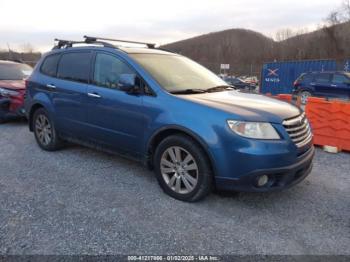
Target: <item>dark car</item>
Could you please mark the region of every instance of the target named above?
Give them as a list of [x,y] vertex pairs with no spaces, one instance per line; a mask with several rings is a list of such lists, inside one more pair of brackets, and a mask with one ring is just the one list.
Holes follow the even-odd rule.
[[87,36],[85,46],[74,46],[75,42],[60,41],[52,51],[44,55],[27,81],[26,110],[29,121],[29,127],[41,149],[51,151],[59,149],[64,140],[70,141],[120,154],[139,161],[154,169],[158,181],[163,190],[172,197],[186,201],[195,201],[204,197],[215,187],[219,189],[258,192],[281,190],[292,186],[303,180],[311,171],[314,152],[311,129],[304,113],[298,108],[288,103],[257,94],[250,94],[238,92],[213,73],[192,60],[178,54],[155,48],[149,43],[147,48],[118,47]]
[[350,99],[350,73],[346,72],[311,72],[302,74],[294,83],[293,93],[301,97],[301,101],[304,105],[307,101],[307,98],[311,96],[333,98]]
[[25,83],[24,79],[28,77],[32,73],[32,68],[28,65],[20,63],[10,61],[6,61],[0,60],[0,123],[10,119],[24,116],[24,103],[25,87]]
[[224,78],[224,81],[229,84],[233,86],[238,89],[250,91],[255,89],[256,88],[256,84],[252,82],[248,83],[248,82],[242,80],[242,79],[234,77],[226,77],[228,78]]

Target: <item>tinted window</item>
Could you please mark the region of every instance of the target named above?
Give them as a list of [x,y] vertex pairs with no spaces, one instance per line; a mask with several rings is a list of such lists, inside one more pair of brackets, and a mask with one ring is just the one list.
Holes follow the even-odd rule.
[[342,84],[348,82],[349,80],[348,78],[341,74],[334,74],[333,79],[333,81],[332,82],[336,84]]
[[46,58],[43,63],[41,67],[41,72],[44,74],[55,77],[56,76],[58,60],[59,60],[60,54],[54,54],[56,55],[51,55]]
[[240,79],[235,78],[233,79],[229,79],[229,83],[230,82],[233,84],[239,84],[243,81],[238,80]]
[[87,83],[89,78],[89,77],[91,54],[90,52],[81,52],[77,53],[69,53],[63,54],[59,63],[57,77],[64,79],[80,82]]
[[312,82],[313,79],[313,75],[311,74],[304,74],[306,75],[302,75],[299,80],[305,82]]
[[121,74],[134,74],[136,73],[122,61],[119,59],[113,56],[101,53],[96,55],[94,74],[94,84],[100,86],[111,88],[118,88],[118,82]]
[[330,74],[326,74],[326,73],[324,74],[317,74],[315,77],[315,81],[318,83],[328,83],[330,80]]

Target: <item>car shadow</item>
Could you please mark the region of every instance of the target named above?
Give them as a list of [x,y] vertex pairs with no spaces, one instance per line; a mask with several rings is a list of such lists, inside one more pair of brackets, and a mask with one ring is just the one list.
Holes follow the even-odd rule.
[[6,121],[2,123],[0,123],[0,126],[6,126],[4,125],[10,126],[8,125],[16,126],[27,125],[28,123],[28,121],[24,118],[19,118],[17,119],[11,119]]

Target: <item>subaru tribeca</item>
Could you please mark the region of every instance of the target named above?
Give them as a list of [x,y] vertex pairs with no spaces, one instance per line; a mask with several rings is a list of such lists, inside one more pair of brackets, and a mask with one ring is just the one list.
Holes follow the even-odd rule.
[[30,130],[34,132],[37,143],[44,150],[52,151],[61,147],[63,141],[69,141],[115,153],[137,160],[154,169],[156,177],[162,189],[172,197],[185,201],[195,201],[204,197],[213,189],[258,192],[280,190],[296,184],[304,179],[311,171],[314,148],[312,144],[312,135],[308,121],[302,111],[291,104],[260,95],[240,93],[204,67],[183,56],[156,48],[151,44],[146,44],[148,48],[118,47],[102,40],[113,40],[100,38],[86,37],[86,41],[78,42],[60,40],[54,49],[42,57],[27,82],[26,111],[28,115]]

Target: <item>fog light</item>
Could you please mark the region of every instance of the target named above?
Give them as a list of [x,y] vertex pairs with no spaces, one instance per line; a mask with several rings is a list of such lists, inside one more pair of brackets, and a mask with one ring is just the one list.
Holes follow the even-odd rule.
[[261,187],[267,184],[267,183],[269,179],[267,175],[263,175],[259,177],[257,181],[257,185],[260,187]]

